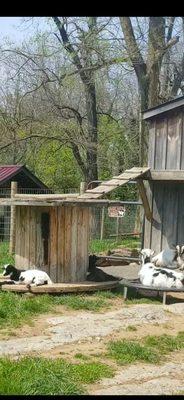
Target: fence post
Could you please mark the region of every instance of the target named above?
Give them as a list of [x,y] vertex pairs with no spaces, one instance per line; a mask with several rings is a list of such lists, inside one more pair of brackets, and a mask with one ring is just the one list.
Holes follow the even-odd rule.
[[[11,210],[10,227],[10,238],[9,249],[9,253],[12,254],[15,250],[15,243],[16,225],[16,206],[11,206]],[[17,192],[17,182],[12,181],[11,184],[11,199],[13,200],[14,197]]]
[[117,217],[116,231],[116,240],[120,239],[119,238],[119,217]]
[[86,182],[82,181],[80,184],[80,195],[82,195],[85,191],[87,186]]
[[101,225],[100,236],[100,240],[102,240],[104,236],[104,225],[105,211],[105,207],[102,208],[101,219]]

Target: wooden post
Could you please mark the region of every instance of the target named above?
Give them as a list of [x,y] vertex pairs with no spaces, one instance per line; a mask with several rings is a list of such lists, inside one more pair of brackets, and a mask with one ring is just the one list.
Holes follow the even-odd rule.
[[101,227],[100,236],[100,240],[102,240],[104,236],[104,226],[105,212],[105,207],[102,208],[101,219]]
[[120,239],[119,238],[119,217],[117,217],[117,221],[116,230],[116,240]]
[[87,186],[86,182],[82,181],[80,184],[80,195],[82,195],[85,191]]
[[152,220],[152,211],[151,213],[149,202],[147,196],[145,187],[142,179],[138,179],[137,181],[139,192],[143,205],[145,213],[146,218],[150,221]]
[[[10,235],[9,252],[10,254],[14,253],[15,249],[15,241],[16,223],[16,206],[11,206],[11,210],[10,227]],[[17,182],[12,181],[11,184],[11,198],[12,200],[17,192]]]

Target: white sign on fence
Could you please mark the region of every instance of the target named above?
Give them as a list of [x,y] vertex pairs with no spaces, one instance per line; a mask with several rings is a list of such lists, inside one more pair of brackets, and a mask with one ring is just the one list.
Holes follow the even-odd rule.
[[126,210],[127,209],[123,206],[110,206],[112,207],[108,207],[108,216],[111,217],[124,217]]

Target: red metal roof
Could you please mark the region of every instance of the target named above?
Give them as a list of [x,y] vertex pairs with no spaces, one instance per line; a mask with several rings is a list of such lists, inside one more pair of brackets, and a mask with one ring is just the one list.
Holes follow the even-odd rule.
[[10,178],[20,170],[22,169],[23,165],[1,165],[0,168],[0,182],[4,181],[5,180]]

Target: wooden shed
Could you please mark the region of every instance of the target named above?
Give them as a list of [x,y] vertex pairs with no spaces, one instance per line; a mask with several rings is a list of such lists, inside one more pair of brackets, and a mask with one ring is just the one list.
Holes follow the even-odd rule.
[[143,176],[150,169],[146,168],[133,168],[110,180],[102,183],[99,187],[90,190],[86,190],[84,194],[44,194],[35,195],[14,193],[12,199],[0,199],[0,205],[10,205],[15,208],[16,221],[15,246],[15,266],[20,269],[27,269],[35,267],[47,271],[54,283],[65,282],[81,282],[86,280],[89,263],[89,240],[91,208],[117,205],[122,205],[124,202],[108,200],[104,198],[105,194],[137,177]]
[[158,252],[167,247],[171,247],[177,244],[184,244],[184,96],[183,96],[145,111],[143,116],[144,120],[148,121],[149,127],[149,139],[148,166],[150,170],[146,178],[148,181],[147,194],[152,216],[151,220],[145,219],[144,247],[148,247],[153,249]]

